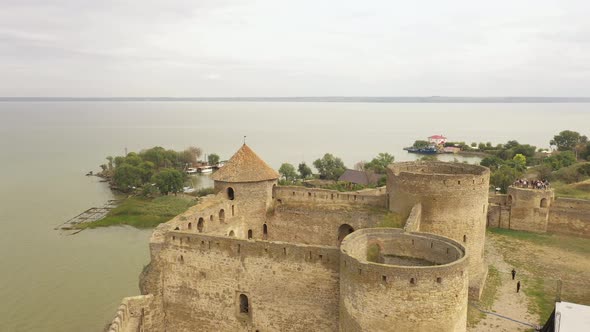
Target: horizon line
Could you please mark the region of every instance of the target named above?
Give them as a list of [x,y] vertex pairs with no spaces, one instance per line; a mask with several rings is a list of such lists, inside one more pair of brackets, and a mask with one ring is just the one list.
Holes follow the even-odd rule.
[[493,103],[533,103],[537,102],[542,103],[552,103],[575,102],[590,103],[590,97],[567,97],[553,96],[549,97],[539,96],[429,96],[306,96],[254,97],[168,97],[164,96],[152,97],[135,97],[131,96],[117,97],[95,97],[91,96],[83,97],[65,97],[61,96],[55,97],[39,96],[35,97],[25,96],[19,97],[0,97],[0,102],[24,102],[61,101],[65,102],[86,101],[128,101],[132,102],[149,101],[193,101],[197,102],[202,101],[220,102],[227,101],[233,102],[237,101],[248,102],[264,101],[277,102],[363,102],[386,103],[418,103],[435,102],[442,103],[446,102],[451,103],[469,102],[474,103],[480,102]]

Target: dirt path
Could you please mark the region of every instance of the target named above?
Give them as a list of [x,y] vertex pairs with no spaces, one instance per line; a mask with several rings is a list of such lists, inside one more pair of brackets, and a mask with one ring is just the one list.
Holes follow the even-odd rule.
[[[492,239],[488,237],[486,241],[486,259],[489,265],[495,266],[499,271],[501,280],[501,284],[498,288],[496,298],[490,311],[522,322],[537,324],[539,318],[529,313],[527,309],[528,301],[521,288],[521,293],[516,293],[516,281],[518,277],[513,281],[510,273],[513,267],[504,260],[501,254],[496,247],[497,244]],[[514,322],[494,315],[486,314],[475,327],[468,328],[468,331],[475,332],[501,332],[524,331],[531,330],[531,327]]]

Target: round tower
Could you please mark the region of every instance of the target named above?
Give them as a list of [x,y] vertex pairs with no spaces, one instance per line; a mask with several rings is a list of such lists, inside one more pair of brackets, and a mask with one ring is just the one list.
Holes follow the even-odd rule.
[[273,190],[276,185],[279,174],[261,159],[251,148],[244,144],[230,159],[221,169],[214,173],[211,177],[214,181],[214,188],[216,193],[223,193],[224,197],[230,201],[232,211],[226,211],[232,215],[238,214],[242,216],[247,216],[249,220],[265,219],[267,209],[271,206],[273,198]]
[[479,299],[487,272],[483,261],[490,172],[488,168],[481,166],[458,163],[436,162],[404,162],[390,165],[388,171],[387,190],[389,194],[389,206],[391,211],[407,216],[414,205],[420,203],[422,207],[419,230],[448,237],[460,243],[466,247],[469,257],[470,297]]
[[519,187],[509,186],[507,194],[507,203],[510,207],[510,215],[509,228],[511,229],[545,233],[547,231],[547,227],[549,215],[549,208],[553,202],[554,197],[554,193],[552,189],[543,190],[539,189],[517,188]]
[[358,230],[346,237],[341,245],[340,276],[340,331],[448,331],[461,332],[466,330],[468,290],[468,267],[465,249],[460,243],[444,237],[425,233],[407,233],[399,229],[387,228],[371,228]]

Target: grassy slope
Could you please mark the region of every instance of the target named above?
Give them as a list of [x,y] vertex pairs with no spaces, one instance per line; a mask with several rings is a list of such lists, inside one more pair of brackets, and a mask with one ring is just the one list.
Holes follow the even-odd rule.
[[551,234],[540,234],[502,229],[488,229],[490,235],[495,237],[502,245],[502,252],[506,261],[515,266],[517,270],[523,272],[518,274],[523,283],[523,291],[529,297],[531,305],[528,310],[539,314],[543,318],[549,317],[554,305],[558,281],[561,280],[563,284],[561,295],[561,300],[590,305],[590,268],[587,259],[590,255],[590,239]]
[[[495,266],[491,265],[489,267],[487,280],[479,302],[477,305],[482,309],[491,310],[494,302],[497,297],[497,292],[502,283],[500,277],[499,272]],[[474,326],[486,315],[470,305],[468,308],[468,326]]]
[[128,198],[117,207],[109,212],[109,213],[104,219],[94,222],[80,225],[81,228],[93,228],[124,224],[140,228],[150,228],[167,221],[179,214],[185,211],[191,206],[195,204],[195,200],[184,196],[162,196],[153,199],[134,197]]
[[586,180],[581,182],[569,184],[565,184],[558,181],[552,184],[555,192],[556,196],[561,197],[565,197],[583,199],[590,199],[590,180]]

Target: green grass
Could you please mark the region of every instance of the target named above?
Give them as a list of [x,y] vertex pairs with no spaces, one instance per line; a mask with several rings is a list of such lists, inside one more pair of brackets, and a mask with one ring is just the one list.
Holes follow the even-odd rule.
[[590,199],[590,180],[586,180],[584,181],[570,184],[566,184],[562,182],[555,182],[551,184],[557,197],[564,197],[582,199]]
[[549,246],[570,251],[577,252],[583,254],[590,254],[590,244],[588,239],[554,234],[542,233],[536,233],[506,229],[494,228],[488,228],[488,232],[509,237],[520,240],[526,241],[538,245],[545,246]]
[[553,310],[555,302],[555,298],[556,284],[552,287],[541,278],[529,278],[525,277],[520,279],[523,286],[521,290],[526,294],[529,299],[529,311],[538,314],[542,321],[547,319]]
[[[479,302],[476,305],[482,309],[489,310],[493,307],[493,304],[497,297],[497,293],[498,289],[501,285],[501,280],[499,272],[495,266],[490,265],[489,268],[486,283]],[[468,325],[473,326],[477,325],[479,321],[485,317],[485,314],[470,305],[468,308]]]
[[377,226],[377,227],[390,228],[403,228],[403,227],[405,223],[405,219],[400,216],[399,214],[392,212],[388,212],[383,218]]
[[79,228],[90,228],[103,227],[115,225],[128,225],[139,228],[152,228],[163,222],[165,222],[185,211],[191,206],[195,204],[196,200],[183,196],[163,196],[155,198],[130,197],[124,200],[120,205],[109,212],[105,218],[97,221],[78,225]]

